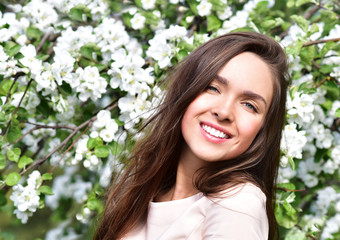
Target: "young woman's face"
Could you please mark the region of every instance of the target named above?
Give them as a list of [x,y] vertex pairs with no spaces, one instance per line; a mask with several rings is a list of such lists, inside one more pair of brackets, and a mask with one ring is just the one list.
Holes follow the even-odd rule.
[[249,52],[244,52],[231,59],[219,72],[216,77],[205,91],[198,96],[188,107],[182,119],[181,128],[184,139],[186,143],[182,151],[183,156],[205,161],[218,161],[231,159],[243,153],[250,145],[259,131],[262,125],[267,112],[270,105],[273,93],[273,79],[268,65],[258,56]]

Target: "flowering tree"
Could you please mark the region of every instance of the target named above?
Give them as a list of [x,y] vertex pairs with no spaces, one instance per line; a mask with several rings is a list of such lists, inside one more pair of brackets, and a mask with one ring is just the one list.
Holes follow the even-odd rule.
[[[126,157],[134,143],[141,135],[137,130],[143,120],[149,117],[161,99],[164,90],[157,86],[169,70],[198,46],[213,37],[232,31],[257,31],[271,36],[285,48],[290,61],[290,71],[293,81],[288,93],[287,114],[287,124],[283,132],[281,168],[279,172],[276,214],[282,239],[340,239],[340,139],[340,6],[337,0],[306,0],[270,1],[250,0],[140,0],[130,1],[104,0],[52,1],[32,0],[28,1],[10,1],[0,4],[0,141],[0,207],[1,239],[20,239],[19,233],[12,227],[24,229],[32,220],[38,230],[30,232],[30,238],[61,239],[91,239],[98,215],[103,211],[102,198],[113,174],[124,166]],[[41,229],[42,217],[48,224],[46,229]]]

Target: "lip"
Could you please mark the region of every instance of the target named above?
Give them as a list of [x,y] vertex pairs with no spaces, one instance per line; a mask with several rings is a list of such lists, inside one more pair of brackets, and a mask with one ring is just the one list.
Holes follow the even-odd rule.
[[[222,143],[233,138],[232,134],[231,134],[223,128],[214,124],[213,124],[209,122],[200,122],[200,130],[203,136],[209,141],[215,143]],[[202,125],[206,125],[216,129],[230,136],[230,138],[218,138],[211,135],[205,131],[202,127]]]

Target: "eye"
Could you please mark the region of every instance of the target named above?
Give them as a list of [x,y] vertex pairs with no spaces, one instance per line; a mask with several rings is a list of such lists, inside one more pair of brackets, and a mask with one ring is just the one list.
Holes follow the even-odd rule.
[[208,92],[209,91],[212,91],[218,93],[219,93],[219,90],[215,87],[211,85],[207,87]]
[[257,113],[258,111],[256,107],[250,103],[249,102],[245,102],[244,105],[248,108]]

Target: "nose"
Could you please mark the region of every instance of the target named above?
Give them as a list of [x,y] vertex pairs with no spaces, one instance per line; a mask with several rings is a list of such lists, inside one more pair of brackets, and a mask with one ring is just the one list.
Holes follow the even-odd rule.
[[221,121],[233,122],[235,117],[233,105],[231,101],[226,101],[224,100],[217,104],[213,110],[213,114],[218,120],[219,121],[223,122]]

